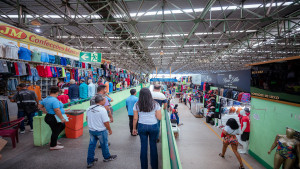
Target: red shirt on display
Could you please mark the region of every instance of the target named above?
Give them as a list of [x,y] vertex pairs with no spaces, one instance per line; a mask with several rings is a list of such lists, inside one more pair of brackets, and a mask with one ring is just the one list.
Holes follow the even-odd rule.
[[56,98],[64,104],[68,103],[69,96],[67,95],[60,95]]
[[241,120],[241,128],[243,128],[243,123],[246,122],[247,124],[246,128],[244,132],[250,132],[250,120],[248,116],[243,116]]

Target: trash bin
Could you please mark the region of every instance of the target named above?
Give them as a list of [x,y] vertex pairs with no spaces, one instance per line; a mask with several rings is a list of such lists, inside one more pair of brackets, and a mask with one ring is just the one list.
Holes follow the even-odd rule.
[[69,121],[65,123],[65,133],[67,138],[77,138],[83,135],[83,119],[85,110],[79,109],[75,109],[73,110],[69,110],[64,113],[68,116]]

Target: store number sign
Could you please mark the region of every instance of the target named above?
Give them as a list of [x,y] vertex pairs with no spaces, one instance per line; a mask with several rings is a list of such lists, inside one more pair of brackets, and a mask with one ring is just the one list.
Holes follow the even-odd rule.
[[96,53],[84,52],[80,52],[80,57],[79,61],[82,62],[100,62],[101,64],[101,53]]

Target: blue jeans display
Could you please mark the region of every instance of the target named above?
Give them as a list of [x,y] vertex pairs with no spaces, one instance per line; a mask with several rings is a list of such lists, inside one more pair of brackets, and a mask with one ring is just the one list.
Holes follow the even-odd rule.
[[26,80],[28,81],[35,82],[36,82],[41,79],[40,78],[39,76],[36,68],[31,68],[31,71],[32,75],[27,76]]
[[[18,118],[25,117],[25,114],[28,118],[28,123],[30,126],[32,130],[33,128],[33,118],[35,115],[35,113],[33,113],[26,115],[27,114],[23,111],[19,111],[18,114]],[[23,120],[20,125],[20,130],[23,131],[25,130],[24,120]]]
[[158,169],[158,162],[157,143],[157,136],[159,132],[159,128],[158,123],[153,125],[148,125],[139,123],[138,126],[138,131],[140,138],[141,146],[140,157],[141,169],[148,169],[148,160],[147,156],[148,146],[148,139],[149,137],[150,151],[150,155],[151,165],[152,169]]
[[108,132],[107,130],[101,131],[91,131],[91,130],[89,131],[90,135],[90,141],[88,150],[87,163],[90,164],[93,162],[94,162],[95,149],[96,147],[98,139],[102,148],[102,154],[104,158],[104,159],[108,159],[110,156],[108,144]]
[[16,79],[8,79],[7,84],[7,89],[11,91],[17,90],[16,89],[18,84],[18,80]]

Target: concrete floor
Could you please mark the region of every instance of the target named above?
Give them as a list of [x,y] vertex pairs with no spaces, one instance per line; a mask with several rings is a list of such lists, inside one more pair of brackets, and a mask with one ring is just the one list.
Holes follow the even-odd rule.
[[[239,168],[239,163],[233,152],[228,148],[225,155],[225,160],[217,155],[222,152],[222,142],[217,135],[221,136],[221,129],[217,128],[205,123],[205,118],[195,118],[192,114],[187,106],[183,104],[178,102],[178,98],[172,103],[174,104],[178,103],[179,105],[179,113],[180,123],[183,123],[183,125],[179,127],[180,131],[179,137],[176,139],[181,162],[183,169],[230,169]],[[249,155],[241,155],[244,160],[244,164],[245,168],[254,169],[263,169],[264,167],[253,158]]]
[[[50,151],[49,146],[37,147],[33,146],[33,140],[32,133],[27,132],[19,137],[20,141],[15,149],[12,148],[11,142],[8,138],[8,143],[0,153],[4,156],[0,162],[0,169],[41,169],[39,168],[47,169],[81,169],[86,168],[86,162],[89,139],[88,128],[85,126],[83,136],[79,137],[81,138],[73,139],[61,138],[59,141],[66,147],[62,150],[56,151]],[[124,108],[114,112],[114,121],[111,125],[113,133],[109,138],[111,145],[109,149],[112,155],[118,155],[117,159],[113,161],[104,163],[101,150],[97,148],[95,157],[99,157],[99,160],[93,168],[110,169],[140,169],[140,163],[139,157],[140,153],[140,141],[139,137],[132,137],[129,131],[127,110]],[[159,142],[158,147],[159,159],[161,159],[161,145]],[[161,166],[161,161],[159,161],[159,165]],[[150,157],[149,159],[149,167],[150,165]]]

